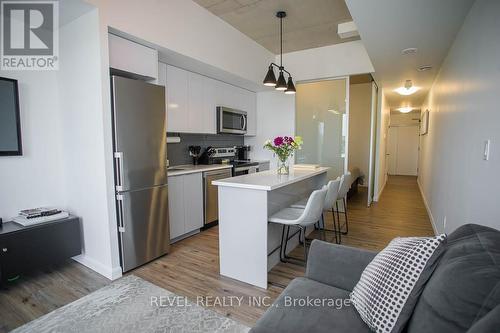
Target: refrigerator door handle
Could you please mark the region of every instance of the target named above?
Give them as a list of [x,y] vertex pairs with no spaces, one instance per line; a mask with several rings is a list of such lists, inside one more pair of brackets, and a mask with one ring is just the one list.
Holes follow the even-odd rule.
[[123,195],[119,194],[116,195],[117,205],[117,209],[118,227],[118,231],[121,233],[125,232],[124,221],[123,222],[124,217],[123,210]]
[[115,160],[116,164],[117,178],[117,183],[115,187],[116,191],[121,192],[119,191],[123,191],[123,152],[115,152],[114,155]]

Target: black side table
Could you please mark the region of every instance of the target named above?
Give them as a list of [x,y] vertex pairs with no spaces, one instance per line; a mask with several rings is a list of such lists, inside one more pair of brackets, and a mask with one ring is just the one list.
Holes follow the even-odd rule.
[[0,229],[0,281],[3,282],[13,279],[27,272],[61,262],[71,257],[81,254],[82,250],[81,230],[79,218],[71,216],[65,219],[38,224],[33,226],[25,227],[13,222],[4,222]]

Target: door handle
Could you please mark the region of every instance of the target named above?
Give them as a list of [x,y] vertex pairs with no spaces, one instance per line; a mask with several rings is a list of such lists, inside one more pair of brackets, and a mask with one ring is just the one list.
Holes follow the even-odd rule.
[[115,196],[117,197],[116,198],[118,207],[117,211],[118,225],[118,231],[121,233],[125,232],[124,221],[123,222],[124,217],[123,210],[123,195],[119,194]]
[[123,152],[115,152],[114,154],[115,162],[117,173],[117,183],[118,183],[115,187],[116,191],[122,191],[123,189]]

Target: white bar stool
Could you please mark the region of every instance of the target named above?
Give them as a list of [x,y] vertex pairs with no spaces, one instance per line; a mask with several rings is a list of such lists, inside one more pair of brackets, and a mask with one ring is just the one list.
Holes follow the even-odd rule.
[[[339,229],[337,229],[336,220],[334,210],[334,205],[337,201],[340,186],[342,178],[338,177],[337,179],[327,182],[329,183],[322,188],[327,188],[327,193],[325,199],[323,207],[323,211],[331,211],[333,219],[333,229],[327,229],[325,225],[323,213],[322,211],[321,219],[322,225],[319,227],[324,231],[330,231],[334,232],[335,236],[335,242],[340,245],[341,241],[340,226],[340,221],[338,221]],[[290,206],[293,208],[299,208],[304,209],[308,199],[304,199]]]
[[[280,249],[280,260],[283,262],[290,262],[290,259],[300,261],[300,259],[287,256],[286,250],[289,232],[291,226],[299,228],[299,229],[304,236],[304,263],[307,263],[307,247],[305,233],[307,227],[316,224],[320,219],[322,215],[325,198],[327,193],[327,188],[313,191],[308,199],[304,209],[294,208],[285,208],[272,215],[268,220],[269,222],[283,225]],[[286,237],[285,236],[285,228],[287,228]]]
[[[348,191],[349,191],[352,184],[353,179],[352,178],[351,172],[348,172],[342,176],[342,180],[340,186],[339,192],[338,195],[336,203],[335,201],[337,215],[339,226],[339,231],[344,235],[348,234],[348,225],[347,202],[347,197]],[[338,201],[342,200],[343,204],[345,220],[345,224],[346,230],[342,232],[342,228],[340,226],[340,218],[339,214]]]

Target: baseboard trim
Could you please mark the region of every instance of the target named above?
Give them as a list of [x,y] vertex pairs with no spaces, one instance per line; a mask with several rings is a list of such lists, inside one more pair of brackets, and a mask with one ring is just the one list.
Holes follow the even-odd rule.
[[192,231],[177,237],[173,239],[171,239],[170,244],[172,244],[179,241],[197,234],[200,233],[200,229],[196,229]]
[[386,180],[383,185],[380,191],[374,196],[373,200],[374,202],[378,202],[384,190],[387,183],[387,180]]
[[417,178],[417,182],[419,190],[427,212],[435,235],[438,235],[439,233],[435,224],[435,222],[429,205],[423,191],[419,178]]
[[71,258],[74,260],[91,269],[101,275],[111,280],[116,280],[122,276],[122,271],[121,267],[110,267],[106,266],[94,259],[84,254]]

